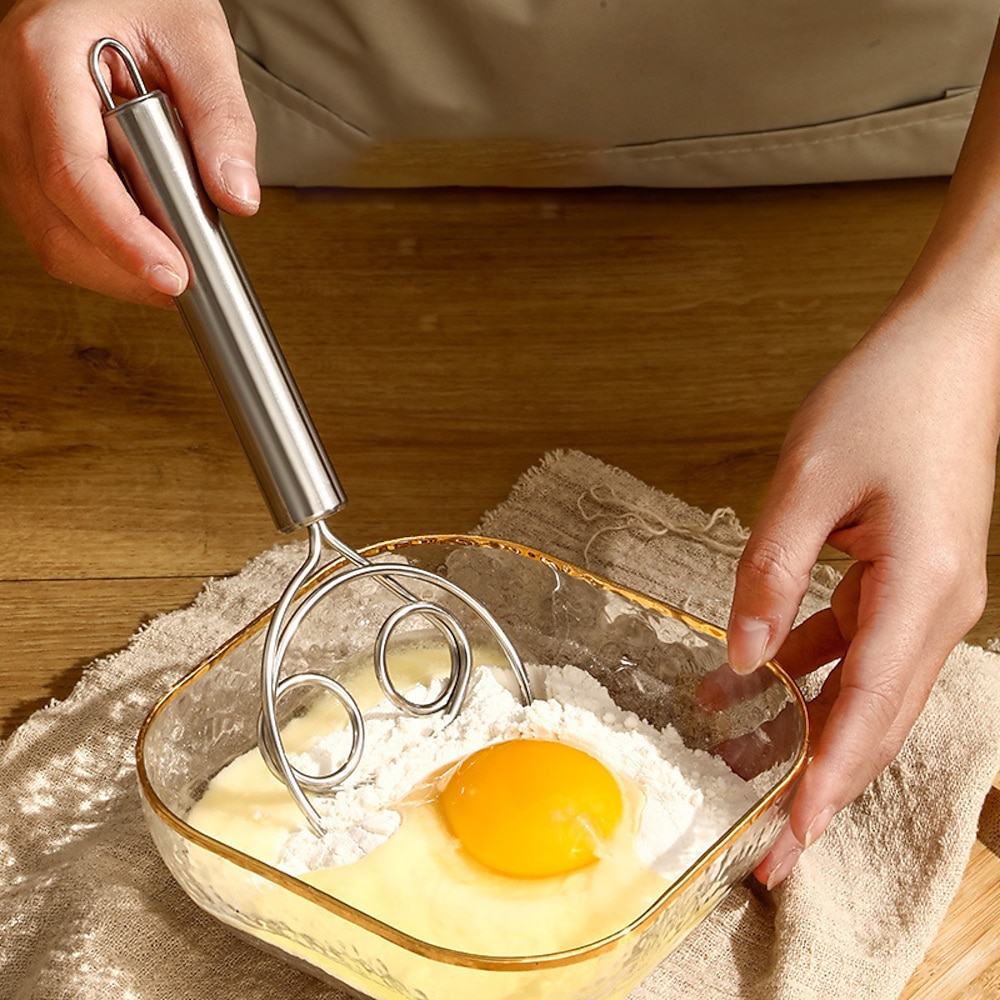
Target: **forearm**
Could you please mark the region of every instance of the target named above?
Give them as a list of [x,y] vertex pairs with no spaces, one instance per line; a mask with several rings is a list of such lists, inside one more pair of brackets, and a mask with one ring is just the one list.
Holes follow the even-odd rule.
[[[958,360],[970,366],[978,383],[989,389],[989,396],[1000,410],[1000,36],[998,32],[984,77],[978,102],[963,148],[938,219],[918,259],[882,322],[875,325],[869,337],[888,335],[891,321],[921,315],[920,328],[942,348],[960,353]],[[1000,412],[989,412],[993,426],[1000,425]]]

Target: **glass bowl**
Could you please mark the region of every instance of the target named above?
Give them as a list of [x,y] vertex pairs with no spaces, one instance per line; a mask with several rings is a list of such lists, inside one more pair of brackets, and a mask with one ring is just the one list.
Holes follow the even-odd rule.
[[[618,999],[651,972],[764,856],[787,819],[790,795],[806,762],[807,720],[804,701],[793,682],[772,662],[749,677],[739,677],[726,666],[725,632],[677,609],[526,546],[484,537],[449,535],[401,539],[370,547],[363,554],[376,561],[403,561],[435,571],[465,588],[496,616],[526,663],[572,664],[599,679],[619,706],[658,728],[673,726],[686,746],[716,755],[748,785],[750,805],[722,836],[700,847],[681,875],[613,932],[561,951],[538,954],[473,954],[424,940],[315,887],[189,824],[189,815],[215,774],[256,746],[261,652],[269,611],[242,630],[166,694],[148,714],[137,740],[137,765],[144,810],[155,843],[176,880],[200,907],[257,944],[325,981],[377,1000],[453,1000],[457,997],[580,1000]],[[394,608],[393,599],[369,581],[360,593],[351,586],[329,592],[299,629],[285,672],[318,671],[348,682],[371,651],[380,621]],[[463,618],[476,649],[489,649],[490,633]],[[303,590],[315,586],[340,568],[335,563],[318,570]]]

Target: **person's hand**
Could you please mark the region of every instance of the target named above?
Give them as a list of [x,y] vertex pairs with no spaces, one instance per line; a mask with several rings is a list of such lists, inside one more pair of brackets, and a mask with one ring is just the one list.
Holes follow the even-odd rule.
[[[822,834],[834,815],[855,799],[896,755],[922,708],[947,655],[983,612],[986,595],[986,546],[993,500],[1000,418],[1000,162],[1000,37],[998,31],[972,120],[941,213],[919,258],[887,312],[849,355],[808,396],[791,424],[766,501],[739,564],[730,619],[729,658],[732,669],[748,673],[772,656],[797,678],[827,663],[838,662],[810,707],[812,757],[793,796],[789,822],[755,874],[770,887],[788,875],[802,851]],[[855,560],[832,596],[831,606],[792,630],[792,623],[808,585],[811,568],[826,541]]]
[[[235,52],[221,8],[211,0],[21,0],[0,24],[0,199],[48,271],[55,277],[124,299],[168,306],[189,279],[183,257],[169,239],[140,213],[109,162],[100,95],[89,73],[89,51],[97,39],[110,35],[124,44],[135,58],[147,88],[165,90],[179,110],[208,194],[223,211],[247,215],[256,211],[260,195],[255,169],[255,130],[238,73]],[[103,59],[115,94],[131,94],[126,69],[112,52]]]
[[[957,335],[951,317],[919,298],[905,297],[809,395],[792,422],[766,501],[738,567],[729,634],[729,657],[732,668],[746,673],[773,657],[795,678],[839,659],[810,711],[812,757],[793,799],[789,823],[756,874],[771,887],[787,876],[802,850],[822,834],[832,817],[859,795],[897,753],[924,704],[946,656],[982,613],[986,590],[985,554],[993,495],[1000,404],[996,367],[996,329],[985,308]],[[831,605],[790,631],[820,548],[827,542],[856,560],[834,592]]]

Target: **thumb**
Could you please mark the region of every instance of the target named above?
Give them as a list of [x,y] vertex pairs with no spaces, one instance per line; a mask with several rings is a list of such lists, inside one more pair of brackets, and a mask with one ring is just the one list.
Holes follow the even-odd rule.
[[775,656],[791,629],[800,605],[809,585],[812,569],[828,534],[819,518],[809,518],[782,493],[771,496],[749,538],[738,564],[727,636],[729,665],[738,673],[751,672]]
[[256,128],[240,77],[235,50],[227,29],[222,25],[213,25],[213,30],[199,33],[197,40],[188,38],[179,43],[188,47],[165,67],[170,93],[189,139],[201,179],[210,198],[223,211],[239,215],[252,215],[260,204],[260,186],[256,171]]

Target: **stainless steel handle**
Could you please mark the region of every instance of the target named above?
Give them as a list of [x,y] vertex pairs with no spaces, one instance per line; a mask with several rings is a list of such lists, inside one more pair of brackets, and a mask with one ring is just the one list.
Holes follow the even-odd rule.
[[[176,112],[162,91],[147,91],[132,56],[120,42],[105,38],[91,49],[90,68],[105,105],[104,120],[113,159],[141,210],[174,241],[185,257],[191,275],[187,289],[175,300],[240,439],[279,531],[291,531],[332,514],[347,500],[246,273],[215,208],[205,193]],[[98,63],[101,53],[110,47],[124,60],[139,96],[116,106]]]

